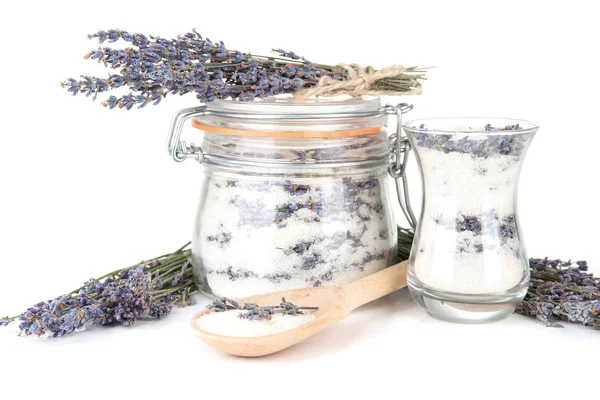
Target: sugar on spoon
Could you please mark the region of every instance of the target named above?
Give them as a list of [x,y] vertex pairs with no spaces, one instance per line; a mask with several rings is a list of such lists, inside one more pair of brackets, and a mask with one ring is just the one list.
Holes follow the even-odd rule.
[[292,303],[310,307],[319,307],[313,313],[316,318],[305,324],[289,330],[265,336],[247,337],[222,336],[202,330],[198,327],[197,320],[212,311],[207,309],[195,314],[191,321],[191,326],[195,334],[211,347],[233,355],[247,357],[256,357],[271,354],[289,347],[315,334],[325,328],[348,316],[354,309],[406,286],[406,273],[407,261],[400,263],[350,283],[343,286],[324,286],[312,288],[289,290],[252,296],[236,300],[240,303],[254,303],[260,305],[277,304],[283,296]]

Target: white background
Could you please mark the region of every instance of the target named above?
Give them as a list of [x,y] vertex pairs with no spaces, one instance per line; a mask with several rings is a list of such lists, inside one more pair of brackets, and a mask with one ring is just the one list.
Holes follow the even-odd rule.
[[[520,187],[520,215],[530,256],[589,260],[593,271],[600,274],[598,236],[598,101],[600,69],[597,47],[600,30],[592,1],[440,2],[420,1],[336,2],[314,1],[104,1],[3,2],[0,12],[0,76],[2,92],[0,147],[0,315],[17,313],[33,303],[63,293],[91,277],[174,249],[189,240],[199,189],[200,166],[191,161],[177,165],[165,154],[164,145],[170,118],[177,109],[198,104],[193,96],[167,98],[160,106],[130,111],[106,109],[84,97],[74,98],[58,86],[62,80],[82,74],[105,76],[108,71],[93,61],[84,61],[81,56],[98,45],[86,39],[87,33],[113,28],[170,37],[193,28],[214,40],[223,40],[229,48],[263,53],[280,46],[324,63],[355,62],[381,67],[391,64],[433,66],[421,97],[400,99],[416,104],[410,118],[448,116],[496,116],[529,119],[542,126],[526,159]],[[43,398],[158,398],[162,396],[237,399],[265,398],[454,397],[486,399],[589,393],[597,378],[600,333],[577,325],[555,330],[516,314],[501,322],[476,326],[442,323],[424,315],[404,290],[366,306],[338,325],[287,351],[260,360],[239,359],[219,354],[194,338],[186,323],[207,301],[199,296],[197,306],[175,310],[167,320],[142,322],[133,327],[96,328],[57,340],[16,337],[16,326],[0,328],[0,397],[16,393]],[[410,174],[416,191],[419,187],[414,163]],[[188,141],[199,133],[187,129]]]

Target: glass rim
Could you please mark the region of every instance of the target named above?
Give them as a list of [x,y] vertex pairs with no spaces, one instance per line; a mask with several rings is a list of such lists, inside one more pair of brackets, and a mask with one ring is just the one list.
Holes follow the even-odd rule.
[[316,114],[333,113],[346,113],[376,111],[381,105],[381,99],[376,96],[366,96],[354,97],[346,95],[341,95],[333,97],[313,97],[305,99],[300,99],[289,95],[279,95],[249,102],[244,102],[228,100],[216,100],[207,105],[209,110],[239,113],[241,118],[246,113],[283,114],[297,114],[312,113]]
[[[434,134],[443,134],[454,135],[458,134],[493,135],[504,135],[525,134],[533,132],[539,129],[538,125],[528,120],[512,118],[492,117],[435,117],[433,118],[423,118],[406,121],[403,125],[403,129],[413,132],[416,131],[421,131]],[[463,122],[467,124],[471,122],[479,123],[476,125],[482,128],[462,128],[456,129],[439,127],[434,127],[433,129],[425,130],[418,128],[421,124],[425,124],[425,128],[429,128],[426,123],[435,124],[440,124],[447,123],[447,125],[455,124],[458,122]],[[509,125],[519,125],[523,128],[519,130],[494,130],[488,131],[484,128],[487,123],[494,122],[498,122],[502,121],[501,127]]]
[[388,121],[387,115],[381,108],[381,98],[374,96],[365,96],[359,97],[341,96],[322,98],[297,99],[289,95],[269,97],[261,101],[243,102],[228,100],[217,100],[207,104],[206,113],[196,116],[192,124],[197,128],[206,132],[237,136],[320,139],[334,137],[348,137],[368,135],[379,135],[384,132]]

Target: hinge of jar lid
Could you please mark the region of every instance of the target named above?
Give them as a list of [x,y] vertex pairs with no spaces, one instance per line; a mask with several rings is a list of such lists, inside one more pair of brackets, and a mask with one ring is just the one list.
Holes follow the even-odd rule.
[[408,179],[406,173],[408,158],[411,148],[410,142],[407,137],[402,135],[402,115],[412,110],[413,106],[405,103],[400,103],[395,106],[385,105],[385,112],[389,115],[396,115],[396,130],[395,134],[391,136],[394,144],[392,163],[389,165],[388,172],[394,178],[398,200],[403,213],[412,229],[416,228],[417,221],[410,202],[410,198],[408,186]]
[[206,114],[207,106],[199,106],[201,107],[188,108],[180,110],[174,115],[171,124],[168,138],[166,146],[167,152],[176,162],[181,162],[185,160],[189,157],[193,157],[197,158],[199,162],[203,162],[203,153],[201,148],[197,146],[187,147],[185,142],[181,140],[181,134],[185,122],[191,118]]

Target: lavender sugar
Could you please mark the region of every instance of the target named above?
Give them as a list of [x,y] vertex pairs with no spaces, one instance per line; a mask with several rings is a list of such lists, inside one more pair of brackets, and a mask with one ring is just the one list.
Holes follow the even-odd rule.
[[502,292],[515,287],[523,278],[527,263],[516,221],[515,195],[524,152],[532,139],[532,134],[519,132],[523,129],[518,125],[509,125],[503,128],[494,128],[487,123],[483,133],[445,134],[427,128],[423,125],[411,132],[417,149],[423,174],[426,203],[423,211],[419,247],[413,256],[414,273],[421,282],[435,289],[455,293],[476,294]]
[[242,305],[233,299],[221,298],[206,306],[211,312],[198,319],[196,323],[197,327],[204,331],[222,336],[245,337],[258,337],[270,335],[290,330],[309,323],[317,318],[311,313],[305,313],[306,310],[317,310],[317,307],[298,306],[282,297],[280,305],[274,306],[260,306],[254,303],[246,303]]
[[205,200],[213,206],[199,214],[199,226],[193,245],[198,255],[194,260],[195,275],[202,277],[199,284],[202,290],[219,296],[244,297],[258,293],[325,285],[342,285],[378,271],[392,264],[396,258],[395,246],[396,233],[385,205],[388,200],[383,189],[385,174],[380,176],[369,175],[356,178],[338,178],[328,177],[305,179],[240,180],[212,176],[209,181]]
[[291,315],[279,314],[273,315],[271,319],[251,320],[253,319],[240,318],[240,311],[236,310],[221,312],[211,312],[197,320],[197,327],[203,331],[223,336],[246,337],[259,337],[279,333],[293,329],[306,324],[317,318],[312,314]]

